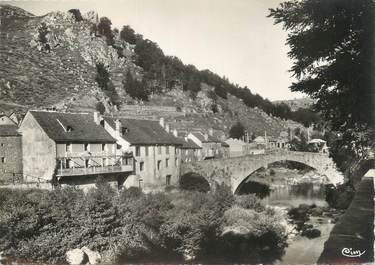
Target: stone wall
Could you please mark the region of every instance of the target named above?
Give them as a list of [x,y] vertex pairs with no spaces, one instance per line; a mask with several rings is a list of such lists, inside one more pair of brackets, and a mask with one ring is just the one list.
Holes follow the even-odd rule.
[[294,152],[286,151],[284,152],[277,152],[255,155],[250,155],[246,156],[222,159],[218,159],[208,160],[191,163],[186,163],[181,165],[181,175],[190,172],[194,172],[199,174],[206,178],[210,184],[217,183],[224,183],[231,187],[232,191],[235,192],[239,185],[252,173],[262,167],[266,167],[270,164],[279,161],[287,160],[299,162],[307,165],[315,169],[320,174],[327,177],[330,182],[336,184],[342,182],[343,178],[342,174],[338,172],[332,160],[327,156],[319,153],[301,152]]
[[25,118],[20,128],[22,135],[22,143],[23,149],[22,149],[24,181],[29,182],[33,182],[40,179],[47,182],[52,180],[53,174],[56,168],[56,143],[51,139],[48,136],[35,120],[29,112],[25,117]]
[[22,147],[21,136],[12,136],[8,137],[0,137],[0,182],[5,183],[12,182],[15,176],[16,177],[22,176]]

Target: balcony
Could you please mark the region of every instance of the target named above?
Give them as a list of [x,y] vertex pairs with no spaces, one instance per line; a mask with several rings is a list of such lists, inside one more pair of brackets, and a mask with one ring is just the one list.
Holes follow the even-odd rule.
[[114,155],[110,156],[106,155],[96,156],[73,156],[61,157],[57,158],[57,171],[56,176],[58,177],[76,176],[95,175],[133,172],[134,168],[132,154],[127,154],[119,156]]
[[133,165],[124,165],[120,166],[115,165],[111,166],[96,166],[84,168],[85,167],[77,167],[58,169],[57,175],[56,176],[58,177],[69,176],[73,176],[94,175],[106,174],[115,173],[119,173],[132,172],[133,170]]

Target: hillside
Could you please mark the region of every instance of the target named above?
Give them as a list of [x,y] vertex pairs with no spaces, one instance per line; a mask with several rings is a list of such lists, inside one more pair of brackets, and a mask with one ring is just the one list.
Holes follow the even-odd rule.
[[287,100],[277,100],[272,102],[278,104],[279,104],[283,103],[289,106],[292,111],[295,111],[299,109],[299,108],[306,109],[310,108],[314,103],[314,100],[310,98],[306,97],[302,98]]
[[[73,13],[54,12],[41,16],[35,16],[19,8],[7,5],[0,5],[0,57],[1,61],[0,68],[0,112],[25,111],[30,108],[39,108],[54,107],[58,109],[80,111],[93,111],[100,101],[105,107],[107,112],[114,115],[136,115],[140,117],[153,118],[164,116],[177,128],[211,127],[228,132],[230,126],[239,121],[245,125],[249,131],[257,135],[262,135],[266,131],[273,136],[290,127],[301,126],[297,123],[266,114],[265,110],[269,113],[273,113],[273,104],[258,95],[252,95],[249,89],[235,86],[207,70],[199,71],[193,66],[184,66],[178,58],[165,56],[157,45],[139,35],[135,35],[137,39],[133,41],[122,31],[111,30],[109,36],[102,30],[103,22],[94,11],[82,15],[82,19],[78,19]],[[176,111],[163,111],[164,106],[170,107]],[[143,106],[135,112],[130,106]],[[162,59],[162,67],[158,64]]]

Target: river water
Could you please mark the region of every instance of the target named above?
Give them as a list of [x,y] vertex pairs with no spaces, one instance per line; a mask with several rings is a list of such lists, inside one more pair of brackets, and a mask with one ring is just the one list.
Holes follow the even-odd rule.
[[[285,250],[285,252],[280,261],[275,262],[275,264],[315,264],[323,250],[324,244],[328,237],[334,225],[331,223],[329,218],[325,217],[311,217],[307,224],[312,224],[313,226],[321,231],[321,236],[317,238],[311,239],[298,235],[292,236],[288,241],[288,245]],[[275,184],[271,186],[271,190],[269,195],[263,199],[264,203],[268,205],[281,207],[286,209],[293,207],[297,207],[302,204],[322,206],[322,207],[326,206],[324,185],[320,183],[298,183],[290,186],[290,181],[284,180],[286,181],[279,181]],[[293,172],[297,176],[301,177],[299,173]],[[283,173],[287,173],[284,170]]]

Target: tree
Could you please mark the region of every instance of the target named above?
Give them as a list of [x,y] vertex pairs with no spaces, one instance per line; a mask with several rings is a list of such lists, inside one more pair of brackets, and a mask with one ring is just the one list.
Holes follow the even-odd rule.
[[104,65],[103,63],[98,63],[97,65],[96,63],[97,74],[95,79],[101,89],[106,90],[108,89],[108,84],[110,81],[109,76],[110,76],[108,71]]
[[132,98],[141,100],[146,101],[148,101],[149,92],[147,88],[146,83],[144,82],[139,81],[132,76],[132,75],[129,70],[126,75],[126,78],[123,84],[124,88],[124,89]]
[[232,126],[229,132],[230,138],[241,139],[245,134],[245,129],[243,125],[239,122],[236,123],[236,124]]
[[106,17],[101,17],[99,23],[97,27],[98,34],[99,34],[106,37],[106,41],[108,45],[113,45],[114,43],[114,38],[113,40],[114,35],[111,29],[111,27],[112,23],[110,19]]
[[38,28],[38,40],[42,45],[42,50],[45,51],[50,51],[50,44],[49,46],[47,36],[50,32],[46,24],[43,22]]
[[134,30],[128,25],[124,26],[123,26],[122,30],[121,28],[120,37],[121,39],[131,44],[136,44],[137,38]]
[[70,9],[68,12],[72,14],[77,22],[83,21],[83,18],[79,9]]
[[99,101],[99,102],[96,103],[95,108],[100,114],[104,114],[106,110],[106,109],[103,103]]
[[[276,24],[283,24],[284,29],[289,31],[287,41],[290,48],[288,55],[294,62],[290,72],[299,80],[291,85],[291,90],[303,92],[317,100],[315,107],[331,125],[333,130],[342,132],[344,136],[343,146],[354,151],[373,144],[375,117],[374,102],[375,94],[374,83],[375,71],[374,62],[375,41],[374,34],[375,2],[371,0],[303,0],[301,1],[288,1],[280,4],[278,8],[270,10],[269,17],[273,17]],[[357,157],[363,155],[356,152]]]

